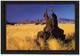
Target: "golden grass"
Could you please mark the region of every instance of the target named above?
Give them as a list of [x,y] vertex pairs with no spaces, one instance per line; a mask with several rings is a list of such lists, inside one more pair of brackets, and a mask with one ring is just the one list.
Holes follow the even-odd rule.
[[[6,25],[6,49],[9,50],[40,50],[40,47],[37,45],[35,39],[36,41],[36,36],[39,31],[42,31],[45,26],[46,25],[40,25],[42,24],[37,25],[33,24],[27,24],[19,25],[15,24],[17,25]],[[75,48],[75,43],[74,45],[75,41],[72,41],[68,47],[66,49],[65,45],[66,46],[65,44],[63,48],[61,44],[57,39],[49,39],[48,42],[49,46],[48,46],[50,50],[65,50],[70,49],[71,50],[69,47],[73,46],[71,47]],[[69,35],[67,34],[71,34],[75,32],[75,25],[73,24],[59,24],[59,27],[64,30],[64,34]]]

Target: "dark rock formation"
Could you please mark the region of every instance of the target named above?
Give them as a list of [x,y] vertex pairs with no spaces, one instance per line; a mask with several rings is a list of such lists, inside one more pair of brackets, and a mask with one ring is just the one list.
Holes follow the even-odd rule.
[[55,37],[55,38],[60,40],[64,42],[62,43],[68,43],[70,41],[66,39],[65,40],[64,30],[58,27],[58,22],[56,14],[52,13],[52,18],[49,17],[47,11],[47,9],[45,13],[44,12],[44,16],[46,23],[46,25],[43,31],[38,32],[37,37],[38,39],[39,37],[44,39],[45,41],[46,42],[49,38],[50,36]]

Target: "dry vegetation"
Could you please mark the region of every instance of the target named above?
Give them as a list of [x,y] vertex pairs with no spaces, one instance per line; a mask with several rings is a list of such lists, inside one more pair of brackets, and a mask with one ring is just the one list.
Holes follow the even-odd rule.
[[[44,41],[43,39],[38,40],[42,43],[41,44],[41,49],[40,47],[38,44],[37,46],[36,40],[37,36],[36,38],[38,32],[42,30],[44,30],[42,29],[46,26],[45,25],[37,24],[39,25],[31,24],[25,24],[19,25],[15,24],[17,25],[6,25],[6,49],[9,50],[41,50],[42,47],[43,48],[45,48]],[[71,42],[67,44],[63,44],[62,42],[57,39],[53,38],[48,39],[47,44],[49,45],[46,45],[47,49],[50,50],[74,50],[75,48],[75,43],[73,34],[75,30],[74,27],[75,29],[75,25],[73,24],[59,24],[59,27],[63,29],[64,30],[64,34],[66,34],[66,38],[69,38],[73,40]]]

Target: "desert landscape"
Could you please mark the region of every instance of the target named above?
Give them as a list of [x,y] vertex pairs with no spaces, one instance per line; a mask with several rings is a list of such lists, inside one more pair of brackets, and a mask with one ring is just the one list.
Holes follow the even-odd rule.
[[[9,50],[42,50],[39,48],[41,47],[37,45],[36,41],[37,37],[37,33],[40,31],[42,31],[45,26],[45,23],[44,25],[40,24],[36,25],[37,24],[18,24],[12,25],[6,24],[6,49]],[[75,39],[74,35],[75,31],[75,24],[69,23],[59,23],[58,27],[59,25],[59,29],[60,28],[64,30],[64,34],[66,35],[66,38],[71,39],[72,39],[70,43],[66,44],[64,44],[60,41],[59,40],[54,38],[49,38],[47,41],[48,46],[47,44],[48,51],[49,50],[75,50]],[[40,41],[42,43],[41,48],[45,47],[44,46],[44,43],[42,38]]]
[[74,8],[75,6],[71,4],[70,5],[64,4],[66,5],[54,4],[56,5],[52,4],[35,4],[37,5],[33,4],[10,4],[6,6],[6,26],[5,24],[6,28],[6,50],[75,50],[75,37],[76,39],[75,34],[75,8]]

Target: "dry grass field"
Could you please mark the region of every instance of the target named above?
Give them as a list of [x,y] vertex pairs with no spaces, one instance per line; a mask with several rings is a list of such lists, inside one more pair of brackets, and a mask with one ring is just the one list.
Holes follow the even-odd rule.
[[[19,24],[21,25],[16,24],[14,25],[6,25],[6,49],[9,50],[41,50],[40,47],[40,46],[37,45],[35,39],[36,41],[37,35],[37,34],[40,30],[41,32],[45,26],[46,25],[40,25],[42,24],[37,25],[33,24]],[[68,44],[64,44],[60,41],[54,38],[51,38],[47,41],[49,50],[74,50],[75,48],[75,43],[74,39],[69,43]],[[67,23],[65,24],[59,24],[59,27],[64,30],[64,34],[66,35],[66,38],[73,38],[69,36],[72,36],[75,31],[75,25],[73,24]],[[41,39],[40,41],[42,42],[42,46],[41,47],[44,47],[43,41]]]

